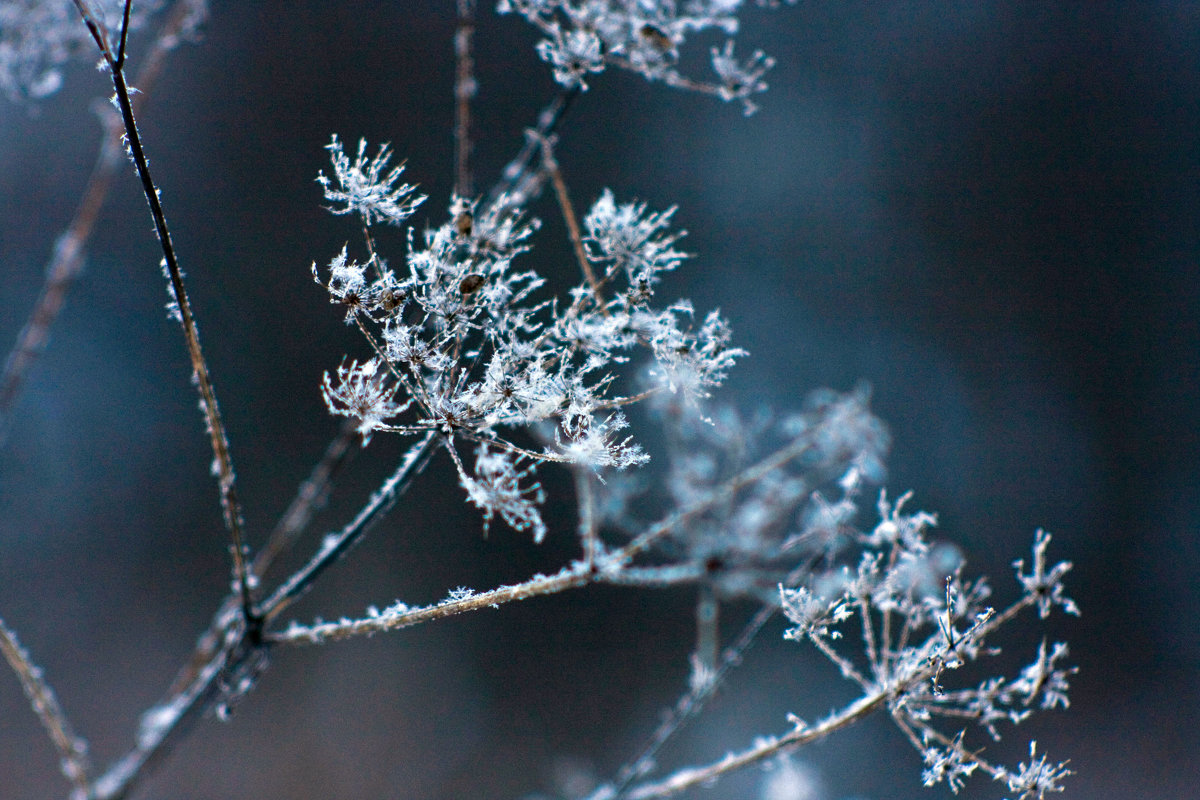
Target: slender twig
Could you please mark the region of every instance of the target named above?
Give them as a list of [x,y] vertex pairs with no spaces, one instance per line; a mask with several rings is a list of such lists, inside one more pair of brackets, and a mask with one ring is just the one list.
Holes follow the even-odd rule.
[[735,642],[723,652],[720,661],[706,681],[694,683],[664,718],[649,740],[636,757],[619,770],[613,786],[615,798],[623,798],[638,777],[647,773],[652,766],[658,754],[668,741],[676,735],[687,721],[695,717],[703,707],[706,700],[714,694],[729,672],[741,662],[742,656],[764,625],[773,615],[776,609],[770,606],[763,606],[755,615],[743,630]]
[[454,43],[456,60],[455,105],[455,174],[454,193],[461,198],[469,198],[473,193],[470,165],[471,141],[471,101],[477,90],[472,53],[472,40],[475,28],[475,0],[457,0],[457,21]]
[[837,666],[842,676],[853,681],[866,690],[872,683],[864,676],[859,671],[848,659],[841,655],[825,637],[814,634],[810,634],[808,638],[818,650]]
[[590,565],[595,563],[602,546],[598,532],[599,521],[597,515],[592,471],[585,468],[576,468],[573,473],[579,511],[579,533],[583,548],[584,562]]
[[696,629],[696,645],[694,653],[693,682],[698,685],[707,685],[715,673],[718,658],[720,626],[720,606],[711,580],[700,583],[698,588],[695,613]]
[[[245,627],[240,633],[228,599],[218,608],[210,628],[201,635],[194,654],[180,671],[165,700],[147,713],[149,718],[165,708],[174,713],[157,717],[162,724],[156,727],[152,736],[140,736],[136,747],[128,753],[96,783],[104,790],[99,796],[119,798],[158,761],[168,744],[178,740],[184,732],[184,723],[197,719],[217,694],[219,679],[228,669],[229,655],[235,647],[244,649]],[[399,468],[372,497],[351,523],[337,536],[326,541],[333,547],[324,547],[255,611],[254,619],[262,626],[302,595],[324,571],[361,539],[371,525],[378,521],[404,491],[435,451],[435,432],[429,431],[425,439],[410,451]],[[541,130],[552,131],[569,103],[560,98],[540,115]],[[506,174],[517,180],[533,154],[527,142],[520,155],[512,161]],[[107,34],[100,23],[85,14],[85,20],[102,51],[106,53]],[[251,568],[253,576],[260,579],[273,556],[274,546],[269,542],[262,557],[265,563],[256,558]],[[310,497],[320,497],[327,493],[329,484],[322,481],[313,482]],[[496,197],[503,195],[507,181],[501,180],[493,191]],[[298,498],[285,516],[309,503]],[[353,431],[357,426],[349,419],[346,427]],[[280,641],[277,633],[267,641]]]
[[[153,179],[138,131],[129,87],[124,74],[124,29],[119,50],[114,56],[106,30],[82,0],[74,1],[108,65],[115,91],[115,97],[123,122],[128,151],[135,165],[153,220],[163,254],[163,265],[178,312],[204,413],[216,464],[224,519],[232,539],[233,574],[239,590],[243,615],[251,628],[256,629],[247,572],[242,516],[228,441],[207,364],[202,353],[198,331],[186,292],[183,275],[171,237],[157,187]],[[131,0],[125,0],[125,19],[127,23]]]
[[399,629],[487,608],[496,608],[506,603],[554,594],[592,583],[596,578],[595,570],[584,562],[577,562],[553,575],[535,577],[515,585],[505,586],[459,599],[452,599],[435,605],[411,609],[398,605],[379,614],[359,620],[317,624],[311,626],[291,625],[282,632],[265,634],[265,641],[274,644],[315,644]]
[[[717,504],[727,501],[743,488],[762,479],[765,475],[802,456],[814,448],[813,437],[817,437],[822,426],[818,426],[810,437],[799,439],[781,448],[757,463],[747,468],[719,487],[713,490],[708,498],[693,504],[672,514],[662,521],[649,527],[619,552],[631,558],[651,547],[677,526]],[[832,424],[827,422],[822,425]]]
[[719,760],[706,765],[681,769],[665,779],[637,785],[627,793],[628,800],[645,800],[669,796],[693,787],[709,784],[728,773],[759,763],[779,753],[789,751],[818,740],[861,720],[885,705],[889,698],[889,692],[878,690],[862,697],[812,727],[797,727],[785,735],[762,739],[749,748],[737,753],[730,753]]
[[[604,554],[591,564],[581,560],[552,577],[538,576],[524,583],[502,587],[472,596],[469,600],[412,609],[406,607],[360,620],[348,620],[308,627],[293,625],[283,632],[264,634],[267,643],[313,642],[317,639],[339,639],[406,627],[476,609],[580,587],[589,583],[627,583],[625,576],[639,572],[637,568],[629,566],[633,559],[674,529],[728,499],[729,493],[761,479],[772,470],[807,451],[793,445],[776,452],[731,480],[728,485],[681,511],[669,515],[625,546]],[[431,432],[406,457],[400,468],[373,497],[371,501],[341,533],[330,536],[310,564],[287,581],[259,610],[265,620],[271,620],[316,578],[308,572],[325,568],[349,546],[346,539],[359,536],[382,504],[389,502],[391,486],[404,487],[420,467],[417,462],[432,455],[435,432]],[[707,574],[702,568],[683,566],[664,569],[647,568],[647,578],[636,582],[640,586],[663,586],[699,580]]]
[[352,521],[337,534],[330,534],[310,561],[280,586],[256,611],[264,623],[270,621],[306,592],[320,575],[358,542],[373,525],[379,521],[400,495],[404,493],[432,456],[439,440],[435,431],[431,431],[408,451],[398,468],[373,495]]
[[[110,191],[116,170],[121,163],[121,125],[106,105],[105,127],[93,169],[75,214],[56,242],[53,253],[44,271],[45,281],[28,319],[6,359],[0,379],[0,444],[2,444],[11,425],[14,410],[27,376],[48,342],[51,330],[83,265],[86,246]],[[178,44],[179,37],[194,12],[194,0],[180,0],[158,34],[135,79],[140,91],[133,99],[135,113],[141,110],[151,86],[155,83],[165,63],[166,54]]]
[[[240,624],[237,594],[227,598],[219,608],[208,630],[201,636],[191,659],[179,672],[165,699],[145,714],[136,745],[95,782],[94,797],[117,799],[125,796],[137,780],[143,778],[151,765],[161,760],[171,745],[180,740],[194,721],[198,719],[222,691],[221,680],[241,663],[254,655],[256,645],[246,642],[247,628]],[[353,421],[347,421],[274,530],[268,544],[250,568],[256,578],[261,577],[275,557],[287,549],[308,523],[315,508],[327,494],[331,478],[344,463],[356,434]]]
[[534,137],[528,137],[516,156],[503,168],[501,180],[496,183],[489,194],[485,208],[498,211],[497,205],[503,200],[507,208],[522,208],[540,189],[536,177],[538,171],[532,168],[540,146],[539,137],[548,137],[556,132],[566,113],[581,90],[576,86],[562,91],[556,98],[539,113]]
[[314,514],[324,503],[335,476],[343,469],[359,449],[350,447],[358,438],[356,420],[347,418],[334,439],[330,441],[321,459],[298,489],[296,495],[270,534],[266,543],[258,552],[250,566],[252,574],[259,578],[263,576],[277,557],[288,550],[297,539],[307,528]]
[[0,618],[0,650],[18,677],[35,713],[50,737],[60,756],[60,767],[64,775],[75,787],[74,797],[82,798],[87,796],[89,764],[87,758],[87,743],[75,734],[53,691],[44,678],[41,670],[33,664],[26,651],[19,643],[15,634]]
[[599,284],[586,253],[583,243],[580,226],[562,173],[553,153],[553,140],[551,136],[544,136],[535,131],[530,133],[538,140],[541,146],[543,166],[550,176],[564,219],[577,261],[581,270],[593,292],[593,300],[603,313],[604,307]]
[[641,589],[666,589],[699,582],[706,577],[708,573],[703,563],[693,562],[655,566],[624,566],[616,570],[607,571],[602,578],[604,582],[611,585],[634,587]]
[[123,11],[119,45],[114,65],[116,69],[123,69],[124,66],[130,21],[130,16],[132,0],[125,0]]

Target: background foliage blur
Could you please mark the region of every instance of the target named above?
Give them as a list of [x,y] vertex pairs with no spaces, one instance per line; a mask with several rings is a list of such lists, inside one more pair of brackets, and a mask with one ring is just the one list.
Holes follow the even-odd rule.
[[[595,80],[567,119],[557,155],[578,205],[587,206],[606,187],[660,209],[675,204],[691,259],[662,290],[724,311],[750,355],[719,399],[788,410],[819,385],[845,390],[864,378],[895,438],[888,483],[894,494],[910,488],[1003,599],[1015,596],[1009,561],[1026,553],[1035,526],[1054,532],[1053,556],[1077,563],[1067,583],[1085,616],[1051,627],[1079,664],[1069,712],[1047,715],[1026,732],[1078,771],[1064,798],[1191,797],[1200,774],[1200,638],[1199,546],[1200,310],[1200,5],[1193,3],[805,3],[775,11],[747,10],[738,50],[761,47],[779,60],[757,114],[611,72]],[[322,371],[366,350],[308,273],[359,236],[352,225],[323,211],[316,177],[331,133],[390,144],[431,199],[417,218],[440,223],[452,184],[453,3],[214,2],[202,43],[175,51],[140,117],[231,436],[252,543],[261,540],[336,430],[317,389]],[[157,247],[137,182],[125,173],[112,194],[80,280],[30,381],[0,459],[0,611],[37,658],[100,764],[126,748],[140,712],[160,696],[228,585],[227,555],[205,439],[177,326],[167,320]],[[684,687],[693,632],[690,595],[593,589],[366,641],[284,652],[228,725],[205,720],[149,784],[144,796],[516,798],[586,776],[610,777]],[[496,525],[487,540],[441,457],[395,513],[296,610],[301,618],[359,613],[370,604],[431,602],[458,585],[481,589],[553,568],[575,555],[568,480],[543,470],[563,507],[544,546]],[[49,100],[0,108],[0,342],[10,347],[35,297],[50,250],[77,203],[101,134],[91,105],[108,92],[106,78],[81,65]],[[779,639],[782,623],[770,627],[726,689],[665,760],[703,760],[785,728],[784,713],[822,714],[850,692],[813,654]],[[482,4],[477,35],[476,186],[488,187],[554,89],[534,51],[535,30]],[[939,796],[920,786],[918,757],[883,719],[804,752],[830,797],[905,798]],[[12,800],[67,793],[52,751],[12,677],[0,679],[0,794]],[[318,528],[341,524],[403,449],[378,435],[341,483]],[[559,213],[549,197],[536,209],[546,223],[530,256],[545,273],[576,280]],[[708,796],[746,796],[762,778],[756,772],[720,783]],[[1005,640],[1015,661],[1037,651],[1033,635]],[[404,232],[383,234],[379,247],[400,262]],[[730,608],[728,631],[752,609]],[[699,72],[712,40],[693,52]]]

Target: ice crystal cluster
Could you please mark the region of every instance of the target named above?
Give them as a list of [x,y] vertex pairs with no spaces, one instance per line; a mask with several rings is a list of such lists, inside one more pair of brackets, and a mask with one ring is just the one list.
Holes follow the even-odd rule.
[[731,37],[738,29],[737,13],[742,0],[691,0],[682,4],[668,0],[500,0],[500,13],[519,13],[539,28],[546,37],[537,46],[538,55],[552,66],[555,79],[564,86],[586,89],[588,76],[602,72],[609,66],[617,66],[670,85],[715,94],[727,101],[740,101],[747,116],[757,109],[750,96],[767,90],[763,75],[774,65],[774,59],[759,51],[744,59],[736,58],[732,38],[720,48],[711,48],[711,65],[716,81],[687,77],[677,68],[681,49],[690,34],[717,31]]
[[[311,274],[342,318],[364,341],[314,387],[347,429],[329,450],[335,462],[350,436],[365,448],[377,434],[410,437],[411,445],[392,474],[340,530],[322,536],[305,564],[272,588],[264,574],[273,557],[300,543],[316,502],[331,489],[331,463],[319,463],[270,540],[255,557],[243,534],[229,447],[155,183],[134,124],[123,132],[158,229],[176,320],[183,327],[212,445],[232,554],[233,586],[168,695],[146,714],[134,750],[97,776],[49,687],[12,631],[0,622],[0,645],[60,751],[64,773],[80,798],[123,797],[199,714],[210,707],[223,719],[268,671],[268,652],[396,630],[506,603],[604,583],[641,589],[686,585],[697,590],[697,643],[686,688],[649,743],[609,780],[571,794],[596,800],[650,800],[709,784],[729,772],[773,759],[780,764],[763,797],[812,796],[817,784],[789,755],[876,712],[888,715],[923,760],[922,781],[960,791],[972,775],[985,774],[1022,800],[1060,792],[1070,769],[1029,745],[1028,761],[1012,767],[989,761],[976,740],[995,739],[1037,711],[1066,708],[1071,674],[1066,643],[1042,641],[1031,663],[1010,676],[988,667],[997,630],[1017,620],[1080,613],[1063,586],[1071,564],[1048,559],[1049,534],[1037,531],[1030,560],[1017,560],[1009,602],[992,607],[989,583],[967,577],[964,554],[952,543],[933,539],[936,517],[881,489],[890,436],[870,409],[868,389],[814,392],[798,411],[746,413],[710,398],[743,355],[721,313],[659,297],[665,275],[686,265],[673,214],[604,189],[578,220],[553,155],[558,114],[610,65],[653,80],[738,101],[749,111],[773,60],[759,52],[739,62],[731,40],[711,50],[715,83],[685,77],[678,69],[680,47],[693,32],[736,33],[739,0],[500,0],[499,12],[522,15],[545,35],[535,50],[563,87],[491,195],[447,197],[446,210],[420,228],[413,219],[426,203],[386,145],[346,147],[335,134],[326,147],[330,164],[316,175],[330,213],[355,220],[355,242],[311,262]],[[448,453],[466,502],[478,510],[483,530],[502,524],[541,542],[551,536],[578,537],[581,555],[552,574],[480,591],[460,585],[436,602],[381,601],[359,618],[283,624],[283,612],[399,501],[411,481],[439,448]],[[814,647],[855,689],[856,699],[816,721],[789,715],[785,731],[740,744],[708,763],[656,776],[657,754],[735,671],[744,651],[770,618],[787,619],[786,639]],[[125,33],[160,3],[0,3],[0,79],[7,94],[38,97],[56,89],[60,65],[91,39],[101,48],[124,120],[135,114],[124,75]],[[575,256],[575,287],[556,296],[531,254],[540,225],[532,206],[552,183]],[[542,517],[548,497],[537,470],[566,469],[575,481],[578,525],[561,532]],[[467,45],[474,4],[459,2],[459,87],[475,87]],[[719,607],[732,598],[760,609],[737,637],[721,631]],[[404,252],[386,252],[377,244],[381,224],[408,231]],[[648,419],[661,435],[653,460],[634,423]],[[466,104],[472,92],[460,91],[460,164],[466,163]],[[187,29],[185,13],[160,36],[169,40]],[[197,18],[203,6],[182,0],[177,7]]]
[[[619,203],[606,191],[585,216],[585,257],[594,271],[594,283],[582,282],[561,301],[540,296],[546,281],[534,270],[519,268],[539,221],[516,213],[504,198],[482,210],[476,202],[454,197],[444,222],[419,237],[410,229],[406,268],[394,269],[368,240],[363,260],[351,259],[344,248],[323,270],[312,264],[313,277],[369,340],[373,356],[343,364],[323,381],[324,396],[331,412],[356,419],[365,443],[377,431],[417,434],[435,430],[444,436],[470,500],[490,519],[495,515],[540,540],[546,531],[536,504],[543,498],[532,471],[539,462],[565,462],[595,470],[636,466],[648,460],[643,449],[624,433],[629,424],[621,408],[638,398],[617,392],[618,374],[640,350],[651,356],[659,383],[645,392],[671,391],[693,405],[722,381],[742,350],[730,346],[728,327],[715,310],[698,319],[686,300],[656,308],[654,290],[662,272],[674,269],[685,256],[673,247],[680,234],[668,230],[671,212],[653,213],[637,202]],[[335,135],[330,144],[334,176],[318,176],[333,213],[357,213],[366,231],[377,221],[400,225],[421,204],[413,186],[398,183],[402,167],[389,167],[390,154],[385,146],[368,160],[364,141],[352,162]],[[549,427],[551,443],[534,451],[513,441],[511,431]],[[459,443],[470,443],[475,467],[466,470]]]

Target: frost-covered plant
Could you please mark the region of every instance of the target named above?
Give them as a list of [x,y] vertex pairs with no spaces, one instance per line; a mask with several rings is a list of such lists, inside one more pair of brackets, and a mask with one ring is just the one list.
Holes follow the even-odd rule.
[[[516,490],[518,476],[530,476],[536,462],[563,462],[593,470],[622,469],[644,463],[649,456],[622,431],[629,425],[619,408],[655,392],[674,391],[694,402],[719,384],[742,351],[729,345],[728,327],[714,310],[696,325],[691,304],[681,300],[661,309],[651,306],[659,272],[675,268],[684,256],[671,247],[679,235],[663,232],[671,213],[650,214],[638,203],[618,205],[607,191],[585,217],[587,276],[562,303],[537,296],[546,281],[534,271],[516,268],[539,222],[524,218],[504,195],[483,210],[473,201],[453,197],[446,220],[416,243],[410,230],[406,273],[397,274],[374,248],[369,228],[378,220],[398,224],[411,215],[423,198],[409,198],[415,187],[394,185],[401,168],[387,172],[387,149],[366,163],[363,142],[352,164],[335,136],[330,145],[335,178],[319,177],[328,200],[347,204],[334,213],[357,212],[366,232],[365,261],[350,261],[344,248],[329,264],[325,281],[314,262],[313,275],[367,338],[375,355],[369,361],[340,366],[335,377],[325,376],[324,393],[331,412],[355,418],[365,442],[375,430],[419,435],[436,430],[451,454],[469,498],[490,519],[495,513],[542,538],[545,528],[534,501],[541,493]],[[639,347],[651,355],[662,384],[633,396],[614,395],[617,374]],[[537,452],[515,443],[510,430],[552,425],[552,443]],[[466,470],[455,443],[463,439],[478,446],[474,471]]]
[[[697,586],[699,633],[686,691],[646,745],[588,795],[591,800],[649,800],[708,783],[734,770],[779,757],[781,769],[765,796],[809,785],[786,755],[878,711],[887,713],[923,758],[925,784],[945,783],[956,793],[975,772],[989,775],[1019,799],[1059,792],[1070,770],[1029,748],[1029,761],[1012,768],[987,760],[967,737],[972,726],[993,739],[1034,712],[1068,706],[1067,645],[1045,643],[1019,674],[956,684],[957,671],[994,655],[993,633],[1025,612],[1078,614],[1062,583],[1071,565],[1048,560],[1049,534],[1036,533],[1030,566],[1015,561],[1020,597],[999,610],[988,606],[989,584],[967,578],[958,548],[929,539],[936,518],[878,490],[889,443],[885,426],[869,411],[867,391],[814,393],[797,413],[748,415],[709,401],[743,352],[717,310],[698,314],[688,300],[658,301],[662,277],[686,263],[672,215],[605,190],[579,221],[552,151],[566,103],[609,65],[630,69],[652,79],[741,101],[748,112],[771,60],[760,53],[740,64],[729,43],[712,52],[718,83],[699,84],[677,73],[678,50],[687,34],[713,28],[732,35],[740,2],[501,0],[500,11],[521,13],[547,36],[536,48],[567,92],[551,105],[490,194],[468,191],[471,2],[459,2],[458,177],[445,214],[419,232],[409,226],[405,254],[384,253],[377,243],[376,225],[408,226],[423,202],[386,145],[373,149],[362,139],[351,156],[335,134],[328,145],[332,171],[316,175],[332,214],[357,218],[363,240],[311,265],[312,277],[366,343],[326,374],[319,388],[331,413],[348,422],[271,537],[253,557],[244,534],[228,443],[161,201],[138,132],[125,70],[127,33],[142,19],[127,1],[111,11],[77,0],[75,7],[112,80],[129,156],[141,180],[161,244],[172,314],[183,330],[210,438],[232,554],[233,587],[168,696],[144,714],[133,749],[97,774],[53,693],[10,629],[0,623],[0,645],[56,746],[76,798],[124,798],[192,719],[209,709],[225,719],[268,669],[267,652],[394,630],[506,603],[601,583],[642,588],[687,584]],[[578,536],[580,555],[557,572],[482,591],[459,587],[437,602],[371,605],[360,618],[282,624],[282,614],[399,501],[414,477],[441,448],[447,452],[467,502],[481,513],[483,530],[498,520],[540,542],[552,536]],[[736,667],[745,648],[778,611],[791,623],[784,638],[813,645],[856,689],[856,699],[816,722],[789,715],[787,728],[706,764],[655,776],[656,757]],[[352,519],[322,538],[302,567],[272,587],[263,578],[274,557],[298,544],[316,499],[329,491],[331,467],[353,440],[366,447],[377,433],[407,437],[411,443],[395,469]],[[578,284],[556,297],[529,254],[540,226],[531,206],[551,184],[577,259]],[[56,33],[18,57],[0,53],[6,90],[36,96],[54,89],[54,69],[83,35]],[[568,469],[577,487],[578,527],[554,531],[541,512],[547,497],[538,468]],[[647,445],[634,439],[641,404],[665,437],[661,491],[654,495],[636,475],[655,475]],[[717,609],[730,598],[753,600],[761,610],[723,647]],[[54,6],[5,5],[8,37],[33,28]],[[159,41],[175,41],[200,6],[183,1]],[[878,521],[864,527],[859,503],[874,496]],[[631,511],[633,497],[658,497]]]
[[739,100],[748,116],[758,109],[750,97],[767,89],[763,76],[774,64],[774,59],[757,50],[746,60],[735,58],[732,38],[721,47],[711,49],[711,65],[717,80],[712,82],[685,77],[677,68],[681,48],[690,34],[716,30],[730,37],[737,32],[741,0],[691,0],[682,4],[669,0],[499,0],[500,13],[520,13],[547,36],[537,46],[538,55],[552,66],[555,79],[563,86],[587,90],[587,77],[612,65],[676,87],[713,94],[727,101]]

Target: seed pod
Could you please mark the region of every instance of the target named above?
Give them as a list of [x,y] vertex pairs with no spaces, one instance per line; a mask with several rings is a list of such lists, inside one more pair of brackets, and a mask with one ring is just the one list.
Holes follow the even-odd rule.
[[456,216],[454,221],[457,232],[462,236],[470,236],[473,229],[473,217],[468,211],[462,211]]
[[639,35],[652,47],[660,53],[667,53],[672,49],[673,43],[669,37],[660,29],[652,24],[646,23],[639,30]]
[[465,296],[470,295],[477,291],[481,288],[485,281],[483,276],[475,272],[464,277],[459,284],[459,290],[461,294]]

